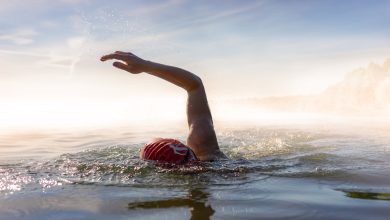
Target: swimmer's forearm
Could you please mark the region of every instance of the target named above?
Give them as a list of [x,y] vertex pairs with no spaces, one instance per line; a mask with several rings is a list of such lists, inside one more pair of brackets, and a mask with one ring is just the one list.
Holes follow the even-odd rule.
[[194,74],[190,72],[180,68],[157,63],[149,61],[146,61],[145,69],[144,72],[158,77],[168,81],[174,84],[183,88],[188,91],[191,91],[201,86],[202,86],[202,82],[200,78]]

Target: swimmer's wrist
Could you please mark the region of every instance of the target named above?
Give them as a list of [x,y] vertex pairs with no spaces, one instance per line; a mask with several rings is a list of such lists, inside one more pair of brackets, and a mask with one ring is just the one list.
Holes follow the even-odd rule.
[[153,62],[148,60],[143,60],[145,61],[143,65],[144,65],[144,72],[153,75],[160,75],[163,70],[163,69],[165,65]]
[[153,72],[155,68],[154,69],[154,65],[155,63],[153,62],[148,60],[144,60],[143,65],[143,72],[148,73],[149,73]]

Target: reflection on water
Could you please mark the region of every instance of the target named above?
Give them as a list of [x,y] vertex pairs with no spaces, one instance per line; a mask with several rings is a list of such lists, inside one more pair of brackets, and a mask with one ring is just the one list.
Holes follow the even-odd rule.
[[373,192],[369,192],[353,191],[342,190],[345,194],[345,196],[352,198],[359,199],[376,200],[390,200],[390,193]]
[[207,204],[207,200],[209,196],[209,194],[201,189],[191,189],[187,198],[176,198],[165,200],[152,201],[140,202],[129,203],[128,206],[129,209],[158,209],[169,208],[188,207],[191,212],[191,220],[200,220],[198,219],[208,220],[213,214],[215,212],[211,205]]

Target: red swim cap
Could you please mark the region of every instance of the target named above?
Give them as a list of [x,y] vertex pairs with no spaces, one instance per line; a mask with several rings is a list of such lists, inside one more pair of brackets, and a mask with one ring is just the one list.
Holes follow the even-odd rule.
[[184,164],[194,162],[198,160],[192,150],[188,147],[179,141],[174,139],[163,139],[161,138],[146,144],[141,150],[140,154],[140,158],[144,160],[152,160],[169,163],[180,164]]

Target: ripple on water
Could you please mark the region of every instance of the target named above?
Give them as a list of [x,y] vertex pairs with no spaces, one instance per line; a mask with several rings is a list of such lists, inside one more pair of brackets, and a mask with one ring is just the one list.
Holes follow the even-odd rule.
[[46,161],[24,161],[18,164],[8,164],[0,167],[0,191],[8,193],[19,191],[23,189],[34,190],[40,190],[68,184],[90,184],[124,186],[170,186],[193,185],[204,183],[211,185],[231,185],[247,183],[271,176],[323,178],[324,177],[344,176],[351,171],[368,167],[379,166],[388,166],[386,162],[373,160],[364,160],[361,155],[355,155],[346,154],[347,151],[340,151],[340,147],[337,143],[345,145],[345,141],[334,141],[334,137],[325,141],[326,135],[295,130],[282,129],[278,130],[252,129],[248,130],[229,131],[218,135],[222,150],[232,159],[209,163],[205,162],[192,166],[163,166],[150,162],[139,160],[139,147],[143,144],[119,145],[105,146],[105,144],[81,146],[81,149],[90,148],[76,153],[68,153]]
[[2,191],[14,192],[23,189],[31,190],[40,188],[45,189],[66,184],[91,184],[125,186],[169,186],[192,185],[203,183],[219,185],[240,184],[264,178],[267,176],[262,171],[268,172],[273,169],[279,169],[282,167],[246,160],[229,160],[209,163],[205,162],[189,166],[171,166],[158,164],[151,162],[139,160],[138,155],[138,150],[131,146],[111,146],[104,148],[84,151],[72,154],[64,154],[55,159],[42,162],[26,162],[13,167],[10,165],[2,168],[0,172]]

